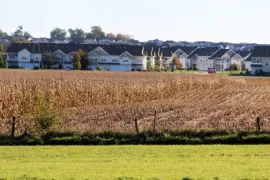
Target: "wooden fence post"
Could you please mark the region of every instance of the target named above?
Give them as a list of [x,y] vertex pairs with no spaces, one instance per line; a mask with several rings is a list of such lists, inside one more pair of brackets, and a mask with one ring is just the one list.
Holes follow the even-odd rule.
[[261,130],[260,117],[257,117],[256,122],[256,132],[260,132]]
[[134,119],[135,123],[135,126],[137,134],[139,134],[139,129],[138,125],[137,118]]
[[16,119],[14,116],[12,119],[12,123],[11,136],[13,139],[15,136],[15,123]]
[[156,133],[156,121],[157,111],[155,109],[154,120],[153,132]]

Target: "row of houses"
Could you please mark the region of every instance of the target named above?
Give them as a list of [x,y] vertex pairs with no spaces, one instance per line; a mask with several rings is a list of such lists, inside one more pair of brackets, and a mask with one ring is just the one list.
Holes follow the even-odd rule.
[[202,48],[198,47],[178,46],[169,47],[165,46],[162,47],[158,46],[123,45],[113,45],[91,44],[56,44],[52,43],[30,44],[26,44],[14,43],[9,46],[4,54],[10,68],[20,68],[31,69],[40,68],[40,62],[43,61],[42,55],[47,52],[51,53],[56,57],[57,61],[53,66],[57,67],[61,64],[64,69],[73,69],[72,60],[75,52],[82,50],[86,52],[89,63],[88,70],[95,70],[99,66],[102,70],[119,71],[146,70],[148,65],[153,68],[156,67],[157,61],[160,58],[162,63],[160,67],[168,67],[171,63],[174,56],[182,63],[184,69],[197,69],[203,71],[207,70],[210,68],[214,68],[218,70],[228,70],[232,64],[237,64],[243,69],[251,69],[251,52],[246,52],[242,51],[236,52],[231,49],[225,49],[218,47],[208,47]]

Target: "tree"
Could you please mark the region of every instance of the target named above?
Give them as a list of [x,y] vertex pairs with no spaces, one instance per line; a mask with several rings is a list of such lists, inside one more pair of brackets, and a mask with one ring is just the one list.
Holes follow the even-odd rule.
[[105,36],[108,38],[112,38],[112,39],[116,38],[115,34],[111,33],[110,33]]
[[131,35],[125,34],[123,34],[119,33],[118,35],[117,33],[117,37],[116,35],[117,39],[124,40],[131,40]]
[[41,60],[40,65],[40,69],[45,69],[43,62]]
[[97,71],[100,71],[101,69],[100,65],[97,65],[96,68]]
[[152,71],[153,69],[150,61],[147,61],[147,69],[148,71]]
[[4,50],[3,45],[1,43],[0,46],[0,56],[2,52],[3,54]]
[[2,55],[0,53],[0,68],[7,68],[7,63]]
[[158,68],[159,71],[162,67],[162,59],[160,55],[158,55],[157,54],[156,59],[155,65],[156,63],[155,68],[156,70]]
[[85,32],[81,29],[76,29],[72,30],[74,29],[69,29],[68,31],[70,35],[71,40],[78,43],[82,43],[86,38]]
[[7,39],[8,38],[8,34],[4,32],[1,30],[0,31],[0,39]]
[[78,52],[80,56],[81,69],[84,70],[86,70],[87,69],[89,65],[89,61],[87,57],[87,55],[83,50],[79,50]]
[[59,64],[58,69],[61,69],[59,70],[63,69],[63,65],[61,64]]
[[105,38],[105,32],[103,32],[102,28],[99,26],[92,26],[91,28],[91,32],[89,33],[87,33],[86,37],[89,38],[98,38],[100,39]]
[[26,39],[30,39],[28,38],[32,37],[30,33],[26,32],[24,32],[23,37]]
[[18,26],[17,30],[13,33],[12,32],[11,41],[13,43],[28,43],[28,38],[31,37],[30,33],[26,32],[23,31],[23,27],[22,26]]
[[81,68],[81,57],[79,53],[77,52],[75,52],[73,58],[72,62],[73,64],[74,70],[80,70]]
[[65,39],[67,34],[66,30],[58,28],[53,29],[50,33],[50,35],[51,39],[56,40],[64,40]]
[[55,55],[54,55],[50,52],[45,52],[42,56],[43,64],[47,66],[46,67],[50,68],[51,66],[56,64],[57,63],[57,59]]

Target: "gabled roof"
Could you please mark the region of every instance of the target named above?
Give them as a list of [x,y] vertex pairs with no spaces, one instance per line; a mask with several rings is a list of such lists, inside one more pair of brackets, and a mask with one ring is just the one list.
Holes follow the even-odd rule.
[[173,53],[171,48],[161,48],[161,52],[164,58],[165,57],[172,57]]
[[[209,59],[221,58],[221,57],[230,51],[233,51],[230,49],[219,49],[216,53],[212,55]],[[232,52],[230,56],[232,57],[237,53],[234,52]]]
[[193,46],[188,47],[190,46],[173,46],[172,49],[173,53],[180,49],[181,50],[188,55],[190,54],[198,48],[197,46],[191,47]]
[[192,52],[188,57],[189,58],[191,58],[196,55],[201,56],[211,56],[215,53],[221,48],[218,47],[208,47],[204,48],[199,48]]
[[253,51],[252,53],[252,57],[270,57],[270,46],[255,46]]
[[144,49],[144,55],[147,56],[153,56],[153,47],[149,46],[145,46]]
[[244,58],[251,54],[251,52],[249,51],[238,51],[235,53],[237,53],[242,57]]
[[143,56],[143,46],[133,45],[106,45],[101,47],[109,54],[112,55],[120,55],[127,51],[128,52],[132,55],[135,56]]
[[20,51],[24,49],[26,49],[31,53],[39,53],[50,52],[52,53],[58,50],[60,50],[66,54],[77,51],[81,49],[87,53],[93,51],[95,48],[100,47],[108,53],[108,54],[113,55],[120,55],[125,52],[127,51],[134,56],[142,56],[143,51],[144,47],[143,46],[135,45],[106,45],[86,44],[75,44],[77,43],[61,44],[48,43],[36,44],[17,43],[13,43],[8,47],[6,52],[18,53]]

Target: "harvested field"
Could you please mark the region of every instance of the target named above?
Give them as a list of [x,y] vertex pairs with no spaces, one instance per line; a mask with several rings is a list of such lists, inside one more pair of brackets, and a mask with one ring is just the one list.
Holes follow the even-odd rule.
[[53,130],[60,132],[101,132],[106,131],[135,132],[134,119],[138,120],[140,131],[153,129],[153,118],[156,110],[157,131],[171,130],[176,131],[190,130],[195,131],[216,131],[220,130],[241,131],[255,131],[255,118],[260,117],[263,130],[270,130],[270,100],[270,80],[261,78],[247,78],[241,77],[233,78],[223,75],[199,75],[160,73],[123,73],[101,72],[51,71],[28,71],[10,70],[6,71],[0,70],[0,118],[1,122],[0,133],[5,134],[9,133],[11,119],[14,115],[17,119],[17,134],[23,133],[26,128],[30,132],[33,128],[33,116],[43,107],[63,113],[65,117],[54,126]]

